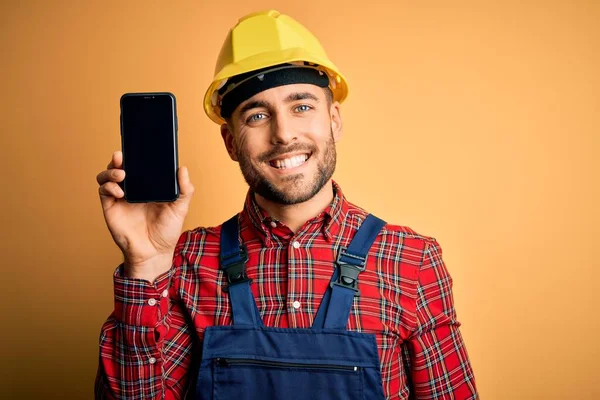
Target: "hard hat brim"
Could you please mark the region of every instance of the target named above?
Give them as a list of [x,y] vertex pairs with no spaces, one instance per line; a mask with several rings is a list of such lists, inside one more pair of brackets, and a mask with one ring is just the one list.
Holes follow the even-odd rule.
[[291,48],[289,49],[281,50],[259,54],[226,66],[219,71],[214,78],[212,83],[207,90],[204,97],[204,105],[205,111],[211,120],[218,124],[225,123],[224,119],[219,115],[219,105],[213,106],[212,94],[225,79],[241,74],[267,67],[289,62],[304,61],[316,64],[324,68],[329,75],[334,83],[330,87],[333,93],[333,97],[334,101],[343,102],[348,94],[348,87],[346,79],[332,62],[326,59],[322,59],[308,52],[302,48]]

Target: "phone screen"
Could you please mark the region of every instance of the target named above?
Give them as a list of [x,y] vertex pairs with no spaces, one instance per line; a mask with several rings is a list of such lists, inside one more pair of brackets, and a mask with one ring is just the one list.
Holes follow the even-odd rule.
[[177,127],[175,97],[169,93],[157,93],[155,94],[125,94],[121,99],[121,126],[123,161],[123,166],[126,175],[123,184],[126,200],[130,202],[175,201],[178,197],[179,191],[177,181]]

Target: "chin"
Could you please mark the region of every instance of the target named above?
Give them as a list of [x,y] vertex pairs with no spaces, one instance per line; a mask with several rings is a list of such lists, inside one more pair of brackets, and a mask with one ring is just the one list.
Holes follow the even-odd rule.
[[268,194],[271,196],[271,200],[276,201],[279,203],[289,205],[297,204],[305,202],[313,198],[322,188],[317,185],[316,179],[308,179],[305,177],[300,177],[292,182],[285,182],[280,185],[274,185]]

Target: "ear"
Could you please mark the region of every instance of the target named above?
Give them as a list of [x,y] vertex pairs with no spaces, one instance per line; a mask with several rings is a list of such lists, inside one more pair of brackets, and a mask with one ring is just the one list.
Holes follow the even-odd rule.
[[225,146],[230,157],[234,161],[238,161],[237,155],[237,151],[235,138],[231,128],[226,122],[220,126],[221,133]]
[[343,124],[341,114],[341,109],[340,104],[337,100],[331,104],[330,111],[331,128],[335,142],[339,141],[343,135]]

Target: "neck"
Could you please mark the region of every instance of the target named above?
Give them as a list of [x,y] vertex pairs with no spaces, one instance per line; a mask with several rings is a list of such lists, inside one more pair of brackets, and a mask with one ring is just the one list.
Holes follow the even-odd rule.
[[332,201],[334,196],[331,178],[317,194],[310,199],[302,203],[290,205],[280,204],[267,199],[255,193],[255,199],[258,205],[268,213],[270,217],[276,219],[286,225],[295,233],[309,220],[320,214],[323,210],[327,208]]

